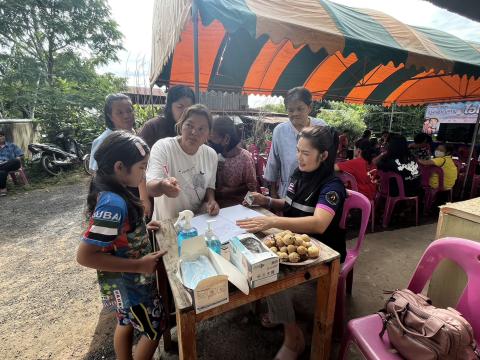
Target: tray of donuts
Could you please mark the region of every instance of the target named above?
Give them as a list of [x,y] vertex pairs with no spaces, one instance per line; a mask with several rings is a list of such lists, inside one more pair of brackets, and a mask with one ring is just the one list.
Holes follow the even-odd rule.
[[289,230],[285,230],[275,234],[266,236],[263,241],[266,246],[280,258],[280,263],[287,265],[298,266],[304,266],[315,262],[319,260],[320,245],[318,241],[305,234],[298,234],[294,233]]

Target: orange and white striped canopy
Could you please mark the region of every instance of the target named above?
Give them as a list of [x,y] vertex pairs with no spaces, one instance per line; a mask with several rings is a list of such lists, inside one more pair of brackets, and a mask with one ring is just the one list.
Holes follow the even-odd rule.
[[[235,91],[249,94],[282,95],[294,86],[306,86],[317,99],[339,100],[354,103],[412,105],[437,102],[472,100],[480,100],[480,44],[465,41],[442,31],[406,25],[389,16],[377,11],[349,7],[325,0],[195,0],[198,4],[201,21],[199,25],[199,80],[201,91],[216,90]],[[155,0],[150,84],[166,85],[181,84],[194,85],[193,29],[191,13],[192,0]]]

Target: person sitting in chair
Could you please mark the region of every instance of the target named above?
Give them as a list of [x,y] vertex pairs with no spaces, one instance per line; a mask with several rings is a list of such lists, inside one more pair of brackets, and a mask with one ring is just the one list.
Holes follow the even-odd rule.
[[22,150],[16,145],[14,143],[6,142],[5,132],[2,130],[0,130],[0,196],[6,196],[7,193],[6,184],[7,177],[9,172],[18,170],[21,166],[21,159],[24,155]]

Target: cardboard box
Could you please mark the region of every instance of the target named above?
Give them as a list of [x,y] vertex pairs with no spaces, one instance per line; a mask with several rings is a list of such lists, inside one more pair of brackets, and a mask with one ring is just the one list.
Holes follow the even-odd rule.
[[218,274],[200,281],[194,289],[187,288],[183,282],[179,261],[177,273],[179,279],[192,298],[196,313],[200,313],[215,307],[229,302],[228,281],[233,284],[244,293],[248,295],[249,291],[249,287],[245,277],[235,266],[207,247],[203,236],[198,236],[184,241],[182,245],[182,254],[179,260],[192,259],[201,255],[207,256]]
[[279,257],[268,249],[255,235],[247,233],[233,237],[230,241],[231,253],[231,261],[246,277],[251,288],[254,288],[276,280],[278,276],[279,268]]

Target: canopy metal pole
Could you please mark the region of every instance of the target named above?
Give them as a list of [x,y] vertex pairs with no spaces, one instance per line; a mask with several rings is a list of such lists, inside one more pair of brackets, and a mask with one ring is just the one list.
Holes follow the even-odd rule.
[[390,119],[389,128],[389,132],[391,132],[392,127],[393,117],[395,105],[395,103],[392,103],[392,106]]
[[194,42],[194,82],[196,101],[198,103],[200,99],[199,80],[199,63],[198,40],[198,8],[197,1],[193,0],[192,7],[193,28]]
[[[469,175],[470,163],[471,163],[474,150],[476,144],[476,140],[479,127],[480,119],[480,110],[478,116],[477,114],[477,119],[472,138],[470,152],[469,151],[469,156],[467,160],[467,166],[464,181],[462,188],[461,197],[461,199],[463,199],[465,190]],[[477,161],[474,158],[473,161]]]

